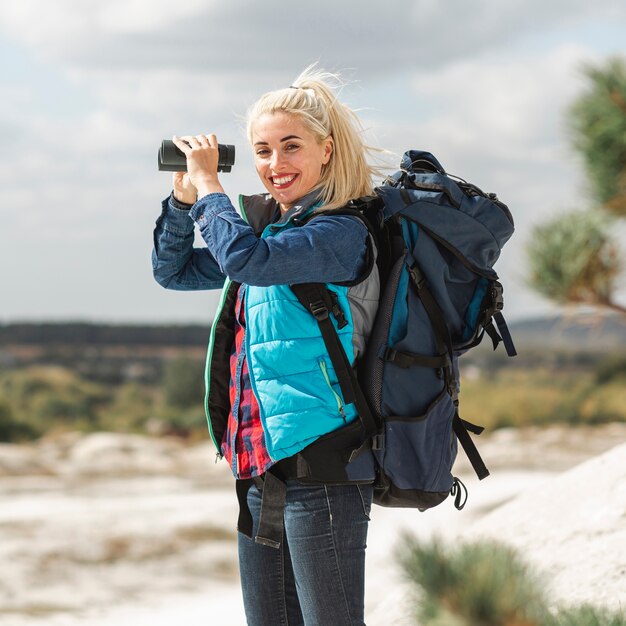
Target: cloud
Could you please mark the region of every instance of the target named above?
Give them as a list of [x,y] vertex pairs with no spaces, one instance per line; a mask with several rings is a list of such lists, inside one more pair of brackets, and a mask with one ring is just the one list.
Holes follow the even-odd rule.
[[409,3],[401,0],[390,1],[383,5],[352,0],[322,0],[298,5],[297,10],[286,10],[283,2],[244,0],[226,2],[191,0],[176,4],[166,0],[97,0],[86,3],[79,0],[62,0],[46,3],[33,0],[0,4],[0,24],[6,34],[26,44],[43,56],[56,59],[71,67],[84,68],[191,68],[200,73],[228,72],[248,76],[253,72],[262,74],[266,81],[271,75],[285,76],[317,59],[332,67],[357,67],[361,77],[377,76],[392,71],[422,67],[442,67],[452,59],[475,56],[484,51],[508,45],[521,36],[603,14],[618,18],[626,16],[626,8],[616,0],[599,0],[592,4],[582,0],[556,0],[549,3],[537,0],[511,0],[507,3],[479,0],[469,3],[462,0],[421,0]]
[[[525,172],[545,172],[541,180],[550,180],[561,162],[567,169],[572,167],[573,153],[567,142],[566,110],[585,84],[579,69],[582,62],[595,59],[597,55],[590,49],[570,44],[562,44],[543,54],[518,54],[505,57],[485,55],[477,58],[458,60],[437,71],[415,73],[411,78],[412,99],[427,102],[428,106],[417,117],[408,106],[405,112],[382,126],[392,150],[402,149],[410,136],[415,144],[450,155],[448,169],[452,172],[465,170],[468,176],[478,177],[488,172],[489,178],[503,181],[519,179],[520,167]],[[528,189],[518,189],[515,194],[527,196],[534,189],[531,184]],[[549,200],[554,201],[562,191],[556,185]],[[381,126],[381,119],[372,123]]]

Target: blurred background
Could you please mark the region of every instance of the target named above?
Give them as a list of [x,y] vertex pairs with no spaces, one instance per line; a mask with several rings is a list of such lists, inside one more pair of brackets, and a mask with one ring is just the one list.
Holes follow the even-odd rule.
[[[169,174],[157,172],[157,150],[163,138],[207,131],[238,147],[235,168],[221,180],[229,196],[261,191],[243,131],[246,108],[263,92],[288,85],[311,62],[342,74],[346,82],[340,98],[359,111],[370,143],[390,151],[390,172],[409,147],[433,152],[447,170],[499,196],[515,217],[516,231],[496,266],[505,290],[505,314],[520,355],[512,360],[484,345],[463,359],[463,414],[496,433],[487,443],[493,465],[527,474],[513,491],[548,472],[560,472],[625,440],[626,388],[626,5],[616,0],[536,2],[392,0],[384,4],[320,0],[311,6],[252,1],[72,0],[0,0],[1,110],[0,343],[0,525],[6,566],[0,569],[0,616],[9,623],[139,623],[158,595],[202,591],[184,602],[188,624],[206,609],[206,581],[211,580],[211,612],[237,602],[232,485],[208,441],[203,410],[203,361],[218,292],[176,293],[158,287],[151,275],[152,228],[171,186]],[[485,510],[511,496],[496,489]],[[126,613],[110,617],[111,604],[124,604]],[[174,618],[159,604],[164,624]]]

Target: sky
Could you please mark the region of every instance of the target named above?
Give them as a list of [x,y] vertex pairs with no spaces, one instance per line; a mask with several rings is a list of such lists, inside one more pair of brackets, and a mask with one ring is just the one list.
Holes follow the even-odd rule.
[[[562,212],[592,206],[582,165],[570,145],[565,112],[586,87],[582,66],[601,63],[611,55],[626,55],[626,3],[621,0],[506,0],[388,0],[384,3],[319,0],[313,3],[194,0],[0,0],[0,181],[4,190],[0,204],[0,322],[65,320],[123,323],[179,323],[211,321],[220,293],[167,291],[153,281],[150,261],[154,223],[171,188],[170,174],[157,171],[157,153],[161,140],[176,135],[216,132],[220,142],[237,145],[236,165],[220,179],[230,197],[262,191],[243,130],[242,115],[261,93],[288,85],[310,63],[342,74],[346,82],[339,97],[358,111],[370,142],[391,152],[394,167],[406,149],[425,149],[435,154],[446,170],[497,194],[515,216],[516,230],[495,267],[505,287],[505,315],[511,321],[552,311],[554,306],[528,288],[526,246],[534,226]],[[619,297],[626,302],[623,283]]]

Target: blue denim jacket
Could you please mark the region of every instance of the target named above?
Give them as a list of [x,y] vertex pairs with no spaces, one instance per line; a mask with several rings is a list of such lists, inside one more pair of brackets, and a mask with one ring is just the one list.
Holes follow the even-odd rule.
[[[165,288],[178,290],[221,289],[226,276],[237,282],[258,286],[314,282],[337,283],[357,280],[365,265],[367,229],[359,219],[349,216],[321,216],[312,221],[309,228],[293,228],[267,239],[259,239],[253,228],[238,214],[227,196],[221,193],[212,193],[203,197],[191,207],[179,203],[171,196],[163,201],[161,214],[156,223],[152,260],[154,279]],[[207,248],[194,248],[194,223],[198,225]],[[304,207],[296,206],[289,211],[297,211]],[[275,221],[283,220],[277,212]]]

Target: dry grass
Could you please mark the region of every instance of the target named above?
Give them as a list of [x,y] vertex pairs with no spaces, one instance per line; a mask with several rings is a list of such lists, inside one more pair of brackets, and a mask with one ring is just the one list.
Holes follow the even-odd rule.
[[11,607],[9,606],[0,607],[0,622],[5,623],[1,618],[4,616],[18,615],[23,616],[25,615],[40,618],[49,617],[56,614],[66,614],[78,611],[75,607],[65,605],[40,602],[33,602]]
[[559,372],[548,368],[526,369],[514,369],[510,368],[495,375],[485,374],[474,380],[462,379],[460,402],[461,416],[491,429],[502,427],[516,427],[559,423],[580,424],[595,424],[616,421],[626,421],[626,386],[623,380],[617,379],[603,385],[598,385],[592,372]]
[[204,543],[221,542],[235,543],[236,533],[208,524],[185,526],[175,529],[171,534],[160,536],[150,536],[129,534],[104,537],[99,541],[93,541],[82,549],[58,550],[50,551],[40,557],[38,565],[45,570],[52,570],[60,564],[73,563],[83,565],[109,565],[121,562],[142,562],[167,558],[181,554]]

